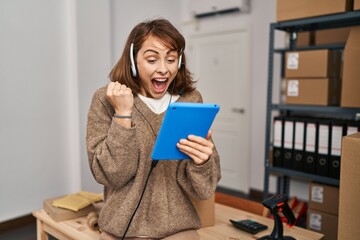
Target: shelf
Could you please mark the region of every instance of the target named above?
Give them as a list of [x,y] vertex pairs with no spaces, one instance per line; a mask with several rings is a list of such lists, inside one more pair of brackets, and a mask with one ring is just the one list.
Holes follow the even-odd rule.
[[321,113],[333,113],[352,114],[360,114],[360,108],[348,108],[332,106],[317,106],[297,105],[290,105],[276,104],[272,104],[272,109],[275,110],[294,111],[310,112]]
[[288,21],[273,23],[271,25],[274,29],[290,32],[306,31],[326,29],[332,28],[347,27],[351,26],[360,25],[360,11],[353,11],[344,13],[327,15],[323,16],[307,18],[303,19]]
[[[345,119],[352,120],[360,118],[360,107],[356,108],[350,108],[335,106],[290,105],[273,102],[274,69],[275,63],[274,55],[279,53],[283,63],[285,52],[288,51],[327,49],[336,50],[343,50],[346,44],[331,44],[316,46],[300,47],[296,47],[297,38],[295,33],[306,31],[311,31],[356,26],[360,26],[360,11],[352,11],[348,12],[328,15],[280,22],[275,22],[270,24],[269,42],[267,99],[265,143],[265,172],[263,197],[266,199],[269,193],[269,179],[270,175],[277,175],[277,194],[283,194],[288,195],[290,192],[290,183],[291,179],[297,179],[309,182],[314,181],[335,186],[339,186],[340,180],[313,174],[293,170],[284,168],[272,167],[270,163],[271,134],[271,130],[273,125],[273,111],[279,111],[280,113],[290,117],[301,116],[329,117],[337,119]],[[289,39],[289,45],[284,48],[275,48],[275,39],[277,31],[281,31],[290,33],[288,37]],[[282,76],[284,71],[283,64],[279,69]],[[277,81],[275,85],[279,85],[282,81]]]
[[340,181],[337,179],[321,176],[315,174],[311,174],[298,171],[296,171],[284,168],[274,167],[269,167],[269,170],[271,174],[288,176],[292,178],[296,178],[309,181],[313,181],[317,182],[331,185],[335,186],[339,186]]
[[[295,49],[296,51],[309,50],[329,49],[332,50],[343,50],[345,48],[345,44],[341,43],[342,44],[339,44],[323,45],[315,46],[299,47]],[[289,51],[294,51],[293,49],[287,48],[277,48],[273,50],[275,51],[273,52],[279,53],[283,53]]]

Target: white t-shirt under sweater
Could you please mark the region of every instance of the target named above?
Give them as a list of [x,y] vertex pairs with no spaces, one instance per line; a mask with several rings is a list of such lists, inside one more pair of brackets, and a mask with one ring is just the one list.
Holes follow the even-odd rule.
[[166,111],[170,103],[170,99],[172,104],[174,102],[179,98],[179,95],[172,95],[172,96],[167,92],[163,97],[159,99],[149,98],[138,94],[139,97],[152,111],[157,114],[160,114]]

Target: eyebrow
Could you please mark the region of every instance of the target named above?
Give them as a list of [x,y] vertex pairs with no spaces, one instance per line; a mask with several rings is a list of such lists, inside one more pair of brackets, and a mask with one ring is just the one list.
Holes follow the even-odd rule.
[[[147,49],[149,50],[145,50],[143,55],[148,52],[152,52],[158,54],[159,54],[159,52],[152,49]],[[178,52],[174,49],[169,50],[166,54],[168,54],[172,52]]]

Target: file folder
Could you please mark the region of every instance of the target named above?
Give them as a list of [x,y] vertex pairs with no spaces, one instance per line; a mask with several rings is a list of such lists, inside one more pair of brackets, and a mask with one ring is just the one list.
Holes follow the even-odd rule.
[[293,165],[293,159],[294,139],[294,119],[290,117],[285,117],[284,120],[284,125],[283,130],[284,128],[283,154],[283,167],[285,168],[292,169]]
[[331,131],[330,133],[331,127],[331,120],[319,120],[318,129],[317,148],[316,169],[316,173],[323,176],[328,176],[329,174],[329,159],[331,136],[330,137]]
[[299,171],[303,171],[304,169],[304,161],[305,155],[304,157],[305,143],[305,119],[297,118],[296,120],[295,118],[294,131],[294,150],[293,165],[293,169]]
[[317,143],[318,127],[318,123],[316,119],[307,119],[306,121],[305,134],[305,155],[304,168],[304,172],[311,173],[315,173],[316,162],[317,148]]
[[360,131],[360,121],[349,121],[347,124],[347,128],[346,135],[349,135]]
[[278,117],[274,117],[273,128],[273,166],[280,167],[284,166],[283,165],[282,161],[283,155],[283,117],[281,116],[276,116]]
[[331,142],[329,168],[329,177],[339,179],[340,175],[340,168],[341,152],[341,148],[342,138],[345,134],[345,122],[341,120],[334,120],[332,121],[331,134]]

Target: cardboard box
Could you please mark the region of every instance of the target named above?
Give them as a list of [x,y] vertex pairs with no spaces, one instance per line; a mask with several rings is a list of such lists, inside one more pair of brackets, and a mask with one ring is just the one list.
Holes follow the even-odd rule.
[[52,206],[52,202],[56,199],[60,198],[62,197],[58,197],[56,198],[48,199],[43,202],[43,208],[48,215],[56,222],[63,221],[80,217],[87,216],[90,212],[95,211],[95,207],[92,205],[90,205],[76,212],[69,210]]
[[359,201],[360,197],[360,163],[360,133],[356,133],[343,137],[342,142],[340,178],[340,193],[339,216],[339,230],[338,239],[354,239],[360,237],[360,229],[359,225],[360,209]]
[[330,214],[334,215],[338,215],[339,203],[339,187],[331,186],[323,184],[317,183],[312,183],[310,184],[309,193],[309,208],[315,210],[316,210]]
[[295,51],[287,52],[285,56],[285,78],[338,78],[340,75],[341,55],[342,54],[338,51],[323,49],[322,50],[300,51]]
[[352,0],[315,0],[317,1],[311,0],[277,0],[277,21],[285,21],[303,18],[325,15],[344,12],[352,10]]
[[324,106],[338,106],[340,101],[340,89],[341,81],[338,79],[321,78],[317,79],[302,79],[286,79],[286,98],[285,103],[288,104],[313,105]]
[[[307,31],[305,32],[299,32],[297,33],[296,46],[299,47],[306,47],[310,46],[314,44],[314,31]],[[286,33],[285,38],[287,45],[288,48],[289,46],[290,40],[290,34],[288,33]]]
[[354,0],[354,5],[353,10],[360,10],[360,0]]
[[202,227],[210,227],[215,225],[215,195],[212,196],[212,197],[206,200],[200,201],[202,200],[191,199],[192,202],[198,214],[202,224]]
[[341,105],[343,107],[360,107],[360,96],[359,92],[360,86],[360,69],[359,65],[360,61],[360,26],[352,28],[347,41],[344,51],[343,74],[342,90]]
[[314,35],[314,39],[315,45],[319,45],[336,44],[346,43],[348,37],[351,29],[351,27],[345,27],[347,28],[328,29],[315,31]]
[[[329,240],[337,240],[338,230],[338,216],[312,209],[308,209],[307,216],[307,229],[309,229],[324,234],[324,239]],[[353,239],[351,238],[338,238],[341,239]]]

